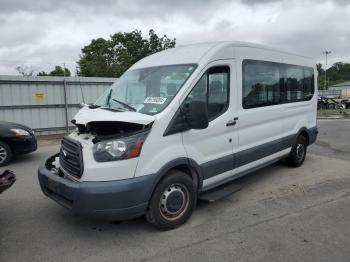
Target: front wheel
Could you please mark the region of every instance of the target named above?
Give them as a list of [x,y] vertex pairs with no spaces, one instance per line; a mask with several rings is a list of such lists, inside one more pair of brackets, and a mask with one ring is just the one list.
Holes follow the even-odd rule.
[[191,215],[195,206],[196,196],[192,180],[186,173],[176,170],[167,175],[157,186],[153,194],[147,211],[145,216],[147,221],[160,230],[166,230],[173,229],[185,223]]
[[286,159],[287,164],[290,166],[294,167],[298,167],[302,165],[305,159],[307,150],[307,141],[305,137],[303,136],[299,136],[294,146],[293,146],[289,156]]
[[12,160],[13,156],[11,149],[7,144],[1,141],[0,142],[0,167],[4,166],[10,162]]

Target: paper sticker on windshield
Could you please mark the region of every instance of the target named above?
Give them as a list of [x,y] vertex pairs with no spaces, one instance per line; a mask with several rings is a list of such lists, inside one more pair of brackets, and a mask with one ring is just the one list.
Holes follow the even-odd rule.
[[145,104],[164,104],[167,98],[163,97],[147,97],[144,101]]

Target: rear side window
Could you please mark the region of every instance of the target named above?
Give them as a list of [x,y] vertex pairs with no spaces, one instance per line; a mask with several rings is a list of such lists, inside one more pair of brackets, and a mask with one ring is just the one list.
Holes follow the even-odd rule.
[[275,63],[262,62],[258,61],[248,61],[243,64],[243,108],[252,108],[279,104],[281,101],[281,89],[280,87],[281,75],[279,66]]
[[207,107],[209,120],[213,120],[224,112],[225,112],[228,106],[229,98],[229,66],[219,66],[217,67],[213,67],[206,71],[201,78],[194,87],[186,99],[185,103],[189,103],[192,101],[201,101],[206,103]]
[[303,89],[303,100],[310,100],[312,97],[315,91],[314,86],[314,72],[312,68],[304,68]]
[[267,106],[295,102],[310,100],[314,93],[314,77],[313,68],[272,62],[251,60],[243,60],[242,71],[243,80],[242,88],[242,104],[245,109]]
[[303,67],[286,65],[286,71],[285,69],[286,75],[286,102],[294,102],[301,101],[303,96]]

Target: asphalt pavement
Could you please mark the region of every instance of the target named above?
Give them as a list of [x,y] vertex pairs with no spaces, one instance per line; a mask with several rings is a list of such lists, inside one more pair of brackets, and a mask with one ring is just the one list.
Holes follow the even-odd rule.
[[[199,202],[190,220],[180,228],[171,231],[161,232],[150,226],[143,218],[117,223],[100,222],[75,216],[43,195],[38,184],[36,169],[48,157],[58,151],[59,145],[58,141],[42,143],[37,152],[17,158],[8,168],[16,172],[18,179],[12,188],[0,195],[0,261],[167,261],[345,261],[350,261],[350,121],[340,120],[323,120],[318,123],[320,134],[317,143],[309,148],[309,153],[303,166],[299,168],[290,168],[278,163],[253,173],[237,181],[244,186],[241,191],[214,203]],[[0,168],[0,172],[6,168]]]

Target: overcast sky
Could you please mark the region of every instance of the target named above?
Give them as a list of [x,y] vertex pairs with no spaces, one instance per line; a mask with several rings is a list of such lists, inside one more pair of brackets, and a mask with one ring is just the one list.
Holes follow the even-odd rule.
[[140,29],[146,37],[149,29],[153,28],[158,35],[166,34],[177,39],[177,45],[184,45],[192,42],[231,40],[255,42],[269,45],[313,57],[318,61],[323,62],[324,58],[322,51],[331,49],[330,62],[341,61],[350,62],[350,1],[346,0],[267,0],[263,1],[255,0],[222,1],[208,0],[93,0],[0,0],[0,74],[17,74],[15,66],[32,66],[35,71],[48,70],[52,69],[54,65],[66,63],[67,67],[74,72],[82,47],[90,43],[91,39],[102,37],[106,38],[113,33]]

